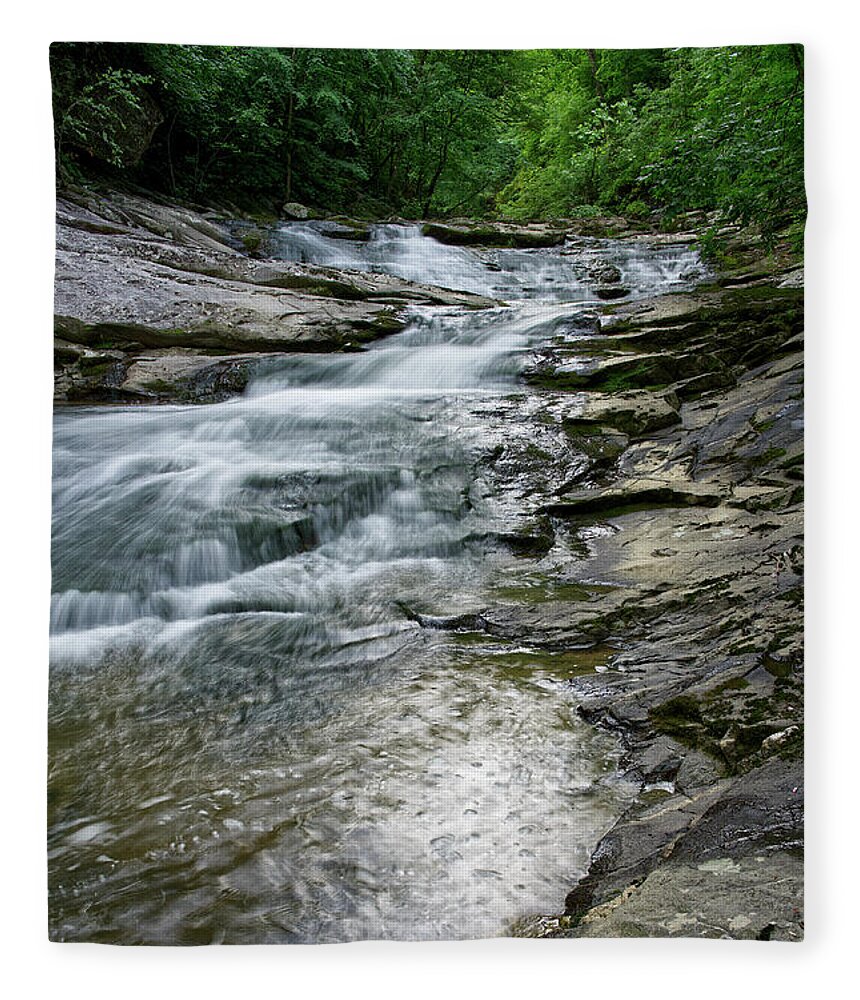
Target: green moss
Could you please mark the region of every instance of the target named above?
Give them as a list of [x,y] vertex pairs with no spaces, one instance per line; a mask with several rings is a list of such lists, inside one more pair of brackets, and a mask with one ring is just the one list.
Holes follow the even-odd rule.
[[732,723],[732,713],[724,701],[715,696],[708,704],[705,696],[706,704],[690,695],[682,694],[652,708],[648,714],[651,722],[657,732],[671,736],[688,746],[701,750],[718,759],[722,758],[719,741]]
[[780,458],[786,454],[786,449],[778,447],[772,447],[763,452],[748,459],[748,464],[752,467],[759,468],[773,463],[776,459]]
[[258,251],[262,243],[262,234],[257,230],[250,230],[241,234],[240,238],[245,250],[249,253],[254,253]]
[[755,430],[761,433],[763,433],[775,426],[775,419],[768,419],[758,423],[753,420],[750,421]]
[[654,367],[645,363],[641,363],[628,371],[612,373],[594,381],[590,387],[603,392],[618,393],[634,389],[643,389],[649,391],[657,391],[667,388],[670,383],[670,379],[659,379],[655,377],[657,373]]
[[717,698],[721,695],[728,691],[736,691],[745,689],[749,687],[749,681],[742,677],[735,677],[719,685],[710,691],[705,695],[705,699],[712,700]]
[[689,695],[679,695],[653,708],[650,713],[652,720],[660,723],[664,728],[668,726],[686,726],[692,723],[700,724],[702,720],[700,703],[697,699]]
[[783,679],[789,678],[792,674],[794,669],[794,665],[791,658],[782,659],[776,658],[766,653],[762,660],[762,664],[767,672],[776,678]]
[[394,311],[386,310],[377,314],[373,319],[357,321],[353,324],[353,330],[349,336],[350,342],[367,343],[386,335],[400,331],[406,325]]
[[110,374],[116,368],[116,361],[112,360],[96,359],[89,359],[84,357],[79,360],[80,367],[83,373],[92,378],[102,378]]
[[285,274],[274,277],[262,282],[266,287],[284,288],[302,291],[308,294],[322,297],[343,299],[353,301],[359,301],[367,299],[367,293],[358,287],[347,282],[323,278],[318,276]]
[[570,418],[563,421],[563,425],[566,432],[570,437],[579,438],[590,438],[605,434],[607,429],[601,424],[595,421],[575,418]]
[[151,379],[143,383],[144,388],[149,391],[160,394],[172,394],[176,392],[177,388],[177,384],[166,380],[157,379]]
[[619,393],[636,389],[651,391],[663,391],[674,381],[666,367],[667,362],[663,359],[646,358],[640,361],[623,361],[592,373],[583,373],[549,370],[545,370],[528,376],[528,380],[533,384],[558,391],[574,390],[579,391],[585,389],[609,393]]

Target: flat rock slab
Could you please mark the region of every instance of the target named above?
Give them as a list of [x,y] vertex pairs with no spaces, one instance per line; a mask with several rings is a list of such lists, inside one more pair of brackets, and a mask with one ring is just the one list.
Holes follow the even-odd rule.
[[700,863],[670,862],[652,872],[641,885],[632,885],[612,900],[589,911],[572,933],[578,937],[592,938],[623,937],[674,937],[801,941],[804,934],[802,918],[803,879],[802,860],[794,854],[781,853],[755,855],[739,860],[721,856]]
[[119,388],[122,393],[146,401],[168,397],[181,401],[216,401],[226,399],[242,391],[252,370],[263,360],[277,355],[254,354],[234,355],[227,358],[216,358],[192,354],[164,354],[152,357],[138,356],[129,366]]
[[390,306],[362,301],[346,301],[258,285],[245,281],[189,272],[104,244],[107,239],[120,239],[84,233],[74,241],[74,249],[60,242],[57,249],[55,287],[55,330],[63,339],[87,343],[109,341],[148,345],[220,348],[231,350],[334,350],[366,331],[381,333],[403,328],[404,323]]
[[622,486],[596,490],[587,490],[562,495],[558,500],[545,506],[544,511],[553,516],[562,517],[646,508],[699,506],[717,507],[722,499],[721,493],[704,484],[689,482],[684,484],[653,480],[641,480],[626,483]]
[[602,426],[607,426],[631,435],[639,435],[659,430],[680,423],[681,418],[678,411],[677,400],[668,395],[634,391],[614,394],[588,393],[574,397],[571,401],[576,413],[564,417],[564,425],[575,433]]
[[[568,895],[567,913],[580,922],[571,932],[577,936],[686,936],[753,937],[772,934],[776,927],[791,928],[792,939],[801,939],[802,883],[803,780],[801,762],[773,760],[736,779],[721,779],[694,796],[674,795],[649,807],[636,803],[596,847],[587,877]],[[766,864],[776,856],[780,859],[776,868]],[[752,886],[762,894],[747,892]],[[710,884],[708,877],[722,880]]]

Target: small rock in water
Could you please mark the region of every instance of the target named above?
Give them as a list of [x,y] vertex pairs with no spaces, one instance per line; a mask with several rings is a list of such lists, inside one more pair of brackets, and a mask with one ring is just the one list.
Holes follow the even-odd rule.
[[622,278],[621,270],[616,266],[610,263],[603,263],[593,266],[590,270],[590,274],[593,280],[602,284],[612,284],[620,282]]
[[621,298],[631,294],[629,289],[619,285],[609,285],[605,286],[600,286],[595,289],[595,293],[600,299],[609,300]]

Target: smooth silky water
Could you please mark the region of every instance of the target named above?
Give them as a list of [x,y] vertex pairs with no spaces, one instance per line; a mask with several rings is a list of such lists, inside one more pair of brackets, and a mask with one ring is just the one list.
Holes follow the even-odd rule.
[[629,800],[634,789],[617,775],[617,743],[579,720],[568,677],[594,668],[594,654],[553,655],[419,627],[411,611],[451,615],[478,606],[493,587],[517,581],[518,560],[480,541],[486,513],[471,492],[476,462],[494,430],[488,399],[524,392],[516,375],[525,353],[561,329],[576,329],[594,293],[573,263],[594,254],[617,263],[633,296],[683,287],[679,275],[698,263],[693,250],[585,242],[577,254],[515,250],[480,254],[423,238],[416,227],[380,226],[366,245],[329,239],[320,226],[284,225],[276,237],[281,258],[392,274],[506,300],[490,310],[417,308],[407,329],[360,354],[292,356],[263,364],[242,398],[208,406],[102,407],[58,411],[55,422],[49,805],[50,921],[54,938],[129,943],[331,942],[369,938],[463,938],[504,934],[524,914],[558,912],[596,841]]

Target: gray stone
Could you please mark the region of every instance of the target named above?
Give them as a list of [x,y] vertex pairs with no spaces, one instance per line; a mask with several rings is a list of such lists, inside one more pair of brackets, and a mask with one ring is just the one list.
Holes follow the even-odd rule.
[[288,219],[297,220],[301,221],[310,218],[311,212],[307,207],[297,202],[285,202],[282,206],[281,211],[284,217]]
[[573,931],[558,930],[553,936],[571,935],[589,938],[624,937],[669,937],[801,941],[803,937],[803,863],[792,854],[755,855],[741,860],[719,857],[703,863],[670,862],[656,869],[640,884],[631,884],[616,897],[588,911]]

